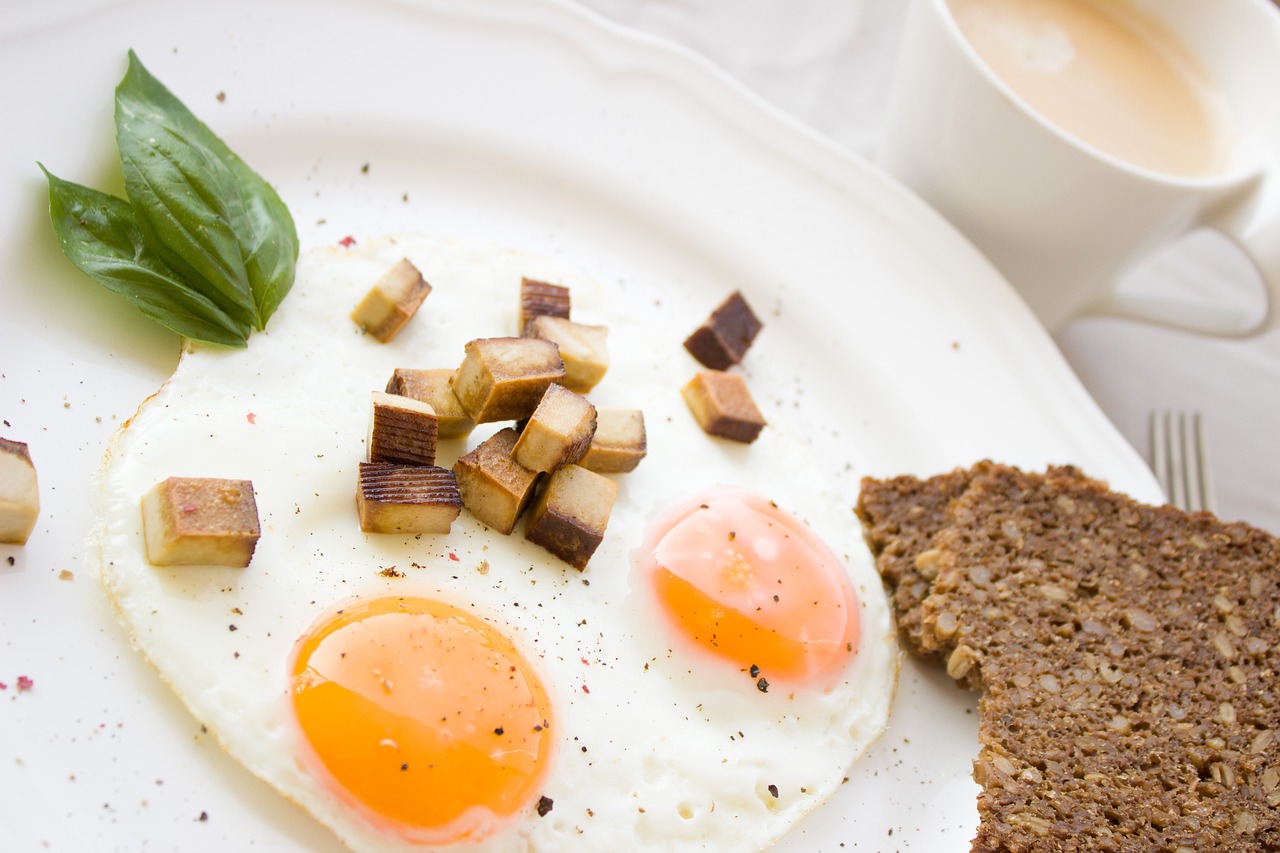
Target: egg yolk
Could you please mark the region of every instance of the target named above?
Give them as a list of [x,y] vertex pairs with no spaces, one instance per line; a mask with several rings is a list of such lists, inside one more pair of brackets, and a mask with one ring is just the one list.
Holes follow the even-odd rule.
[[826,679],[840,670],[854,653],[859,637],[858,604],[842,564],[812,530],[758,494],[722,487],[699,496],[662,518],[651,530],[639,554],[659,606],[673,630],[712,655],[765,680],[762,690],[771,682],[809,682]]
[[488,623],[452,605],[431,599],[394,597],[369,600],[335,611],[314,625],[297,643],[291,668],[293,709],[310,749],[335,791],[379,830],[416,843],[444,843],[481,838],[535,799],[546,771],[550,750],[551,703],[536,673],[509,640]]

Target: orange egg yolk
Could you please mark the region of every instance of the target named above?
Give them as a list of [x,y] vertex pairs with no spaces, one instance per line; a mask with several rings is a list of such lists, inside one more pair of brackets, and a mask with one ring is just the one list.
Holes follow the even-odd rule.
[[313,757],[334,790],[380,831],[417,843],[446,843],[486,836],[506,818],[536,800],[549,760],[551,707],[538,675],[511,642],[490,624],[450,604],[422,598],[383,598],[351,605],[322,618],[298,641],[291,669],[293,708]]
[[854,653],[860,636],[857,602],[843,565],[812,530],[757,493],[722,487],[699,496],[661,519],[650,533],[640,553],[660,609],[675,632],[725,662],[772,682],[809,682],[827,679],[840,670]]

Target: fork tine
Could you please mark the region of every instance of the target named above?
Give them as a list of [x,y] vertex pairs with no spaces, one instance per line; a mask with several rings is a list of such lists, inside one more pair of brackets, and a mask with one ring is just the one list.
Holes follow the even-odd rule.
[[1189,508],[1206,510],[1216,512],[1215,491],[1212,481],[1206,436],[1202,426],[1201,415],[1196,411],[1191,418],[1192,439],[1187,444],[1190,458],[1194,460],[1194,479],[1189,481],[1196,487],[1188,490],[1195,493],[1190,502]]
[[1166,498],[1172,500],[1172,484],[1171,455],[1169,445],[1169,413],[1152,412],[1149,419],[1150,439],[1150,458],[1149,463]]
[[1189,511],[1205,510],[1216,511],[1214,496],[1215,492],[1211,478],[1206,436],[1199,412],[1193,414],[1162,412],[1152,414],[1150,420],[1151,467],[1170,504]]

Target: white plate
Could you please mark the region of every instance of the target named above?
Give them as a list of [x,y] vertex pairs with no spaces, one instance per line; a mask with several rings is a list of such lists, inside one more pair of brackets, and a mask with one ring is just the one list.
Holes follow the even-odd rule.
[[[1029,467],[1068,461],[1145,500],[1159,496],[1147,469],[1083,390],[1043,330],[987,263],[926,207],[862,162],[788,120],[688,52],[620,29],[574,7],[546,0],[363,3],[352,0],[225,1],[214,7],[154,1],[117,4],[5,3],[0,28],[0,111],[6,127],[0,174],[0,365],[0,435],[28,442],[41,474],[42,516],[27,547],[0,546],[0,743],[0,847],[7,849],[337,849],[331,837],[220,753],[129,645],[83,556],[88,483],[111,433],[173,368],[178,342],[69,267],[52,237],[37,158],[62,177],[106,188],[118,186],[111,119],[112,92],[132,46],[148,67],[280,190],[298,222],[304,247],[405,229],[495,242],[567,260],[605,280],[710,306],[732,287],[742,287],[790,352],[794,391],[786,401],[812,422],[812,440],[842,473],[851,506],[862,474],[932,473],[987,457]],[[838,794],[780,846],[796,851],[880,848],[966,850],[976,822],[969,765],[977,744],[972,702],[945,679],[906,662],[891,728]],[[18,692],[20,674],[35,684]]]

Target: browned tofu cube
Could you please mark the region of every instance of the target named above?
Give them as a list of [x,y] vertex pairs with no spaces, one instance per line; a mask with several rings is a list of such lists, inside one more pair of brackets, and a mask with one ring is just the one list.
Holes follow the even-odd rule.
[[757,407],[742,376],[715,370],[707,370],[700,372],[681,389],[682,396],[695,419],[706,433],[744,443],[752,443],[766,423]]
[[522,279],[520,291],[519,331],[524,334],[531,320],[539,316],[553,316],[567,319],[570,315],[571,301],[569,288],[547,282],[526,277]]
[[216,565],[242,567],[249,565],[260,535],[260,528],[252,482],[245,480],[170,477],[154,487],[142,497],[143,532],[148,560],[155,565]]
[[356,502],[361,530],[370,533],[401,534],[446,534],[462,510],[459,491],[452,471],[434,466],[411,466],[374,462],[360,462]]
[[450,369],[414,369],[396,368],[386,387],[386,392],[418,400],[431,406],[437,417],[437,437],[443,439],[466,437],[474,427],[474,422],[453,392],[451,382],[454,371]]
[[535,472],[550,472],[563,465],[577,461],[586,451],[595,432],[597,415],[595,407],[582,396],[557,384],[552,384],[547,389],[537,407],[521,431],[512,453],[513,459],[523,467]]
[[617,484],[608,478],[575,465],[569,465],[558,470],[550,476],[546,486],[535,501],[526,526],[526,538],[578,569],[583,570],[603,539],[617,490]]
[[511,455],[518,437],[516,430],[508,427],[500,430],[458,460],[453,469],[456,476],[463,506],[483,523],[503,534],[509,534],[531,500],[538,474],[517,464]]
[[26,443],[0,438],[0,543],[25,544],[34,528],[39,511],[38,485],[36,472]]
[[556,342],[567,373],[561,384],[573,391],[586,394],[602,380],[609,367],[609,355],[607,345],[608,328],[604,326],[583,324],[559,317],[543,316],[533,318],[528,327],[528,336]]
[[761,323],[746,302],[740,291],[734,291],[722,304],[715,309],[703,324],[686,339],[684,346],[694,357],[706,367],[718,370],[724,370],[740,362],[762,327]]
[[431,289],[417,268],[406,259],[402,259],[376,282],[351,313],[351,318],[363,331],[384,343],[393,339],[419,308]]
[[508,420],[519,420],[530,416],[548,387],[564,378],[564,364],[554,343],[540,339],[517,337],[475,339],[467,344],[465,358],[453,377],[453,392],[476,424]]
[[436,414],[430,405],[407,397],[374,391],[372,395],[372,402],[367,441],[368,461],[405,465],[434,466],[438,431]]
[[595,433],[586,453],[578,462],[580,466],[599,473],[624,473],[634,470],[647,453],[647,444],[643,413],[641,410],[613,407],[600,407],[597,411],[597,425]]

